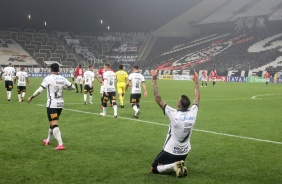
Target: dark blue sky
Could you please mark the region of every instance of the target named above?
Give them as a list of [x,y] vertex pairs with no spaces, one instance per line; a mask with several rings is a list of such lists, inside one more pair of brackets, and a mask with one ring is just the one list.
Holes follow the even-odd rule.
[[[11,27],[16,28],[25,28],[44,29],[44,21],[47,21],[47,29],[57,31],[90,32],[102,32],[107,30],[106,28],[109,24],[111,31],[132,32],[147,32],[158,28],[170,20],[176,17],[190,8],[192,4],[194,4],[202,0],[2,0],[0,8],[0,28],[7,28]],[[100,23],[101,19],[105,22],[102,26]],[[31,16],[31,20],[28,20],[29,13]]]

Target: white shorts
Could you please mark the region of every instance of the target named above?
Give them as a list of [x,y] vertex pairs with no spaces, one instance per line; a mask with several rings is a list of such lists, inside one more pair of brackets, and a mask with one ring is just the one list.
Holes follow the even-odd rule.
[[204,82],[208,81],[207,80],[207,76],[206,78],[204,77],[203,77],[200,79]]
[[75,83],[78,84],[83,84],[83,80],[82,76],[77,76],[75,80]]
[[269,82],[269,78],[266,78],[266,82]]
[[104,85],[101,85],[100,89],[100,93],[103,94],[104,92]]

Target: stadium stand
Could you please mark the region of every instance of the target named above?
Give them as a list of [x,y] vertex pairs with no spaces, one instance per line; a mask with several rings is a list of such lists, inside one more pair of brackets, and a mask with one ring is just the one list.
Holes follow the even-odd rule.
[[252,1],[254,0],[232,0],[234,1],[230,1],[224,6],[217,11],[212,14],[205,19],[198,23],[201,24],[208,24],[213,23],[224,22],[229,21],[227,20],[237,14],[238,11],[239,13],[239,10]]
[[[264,30],[245,33],[231,33],[219,35],[214,34],[177,44],[170,49],[163,51],[163,53],[158,55],[159,56],[150,55],[149,62],[145,62],[143,67],[146,69],[171,70],[189,70],[193,69],[202,70],[210,70],[215,69],[221,72],[228,70],[271,70],[280,70],[282,67],[281,63],[282,63],[281,51],[282,45],[282,34],[279,29],[274,30],[269,28],[268,32],[265,28]],[[153,53],[156,49],[152,49]],[[157,48],[161,50],[161,47]],[[159,44],[154,45],[158,46]]]
[[34,66],[38,65],[39,66],[45,66],[47,65],[43,62],[53,60],[58,62],[64,66],[71,67],[75,67],[80,62],[84,63],[83,59],[79,59],[78,55],[71,49],[67,49],[65,45],[59,37],[58,39],[55,31],[53,34],[49,34],[44,30],[40,30],[37,32],[33,29],[26,29],[22,30],[17,28],[10,28],[9,31],[2,30],[0,33],[0,39],[3,38],[12,39],[22,47],[22,49],[26,51],[36,62],[31,64]]
[[267,15],[271,13],[276,10],[276,6],[277,8],[279,4],[281,4],[282,1],[280,0],[260,0],[262,1],[257,1],[255,5],[250,7],[250,8],[244,12],[239,13],[230,20],[233,21],[237,19],[235,18],[245,17],[256,16],[263,15]]

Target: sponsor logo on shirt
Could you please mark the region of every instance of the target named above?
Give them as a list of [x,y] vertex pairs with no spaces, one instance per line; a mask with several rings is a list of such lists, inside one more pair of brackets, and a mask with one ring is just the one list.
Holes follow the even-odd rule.
[[177,154],[181,154],[189,152],[188,151],[188,146],[187,146],[183,148],[175,147],[174,148],[173,152]]
[[180,116],[180,120],[183,121],[190,121],[195,120],[195,117],[193,116],[188,116],[185,114],[181,114]]

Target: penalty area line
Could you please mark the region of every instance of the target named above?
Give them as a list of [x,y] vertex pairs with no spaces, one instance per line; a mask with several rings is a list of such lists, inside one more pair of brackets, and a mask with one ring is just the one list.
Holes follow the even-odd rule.
[[[193,128],[195,129],[192,130],[199,132],[207,133],[211,134],[224,136],[237,138],[250,140],[254,141],[270,143],[274,144],[278,144],[282,145],[282,142],[267,140],[262,139],[254,138],[243,136],[234,135],[230,134],[221,133],[210,131],[198,129]],[[126,119],[126,120],[142,122],[144,123],[157,125],[161,126],[165,126],[168,127],[169,125],[154,122],[143,120],[130,118],[117,116],[119,117],[116,119]],[[65,110],[79,113],[90,114],[101,116],[99,113],[95,113],[91,112],[77,110],[73,109],[66,108],[62,109]],[[110,117],[114,118],[112,117],[114,116],[107,115],[105,116]],[[40,105],[36,105],[38,106],[45,107],[41,105]]]

